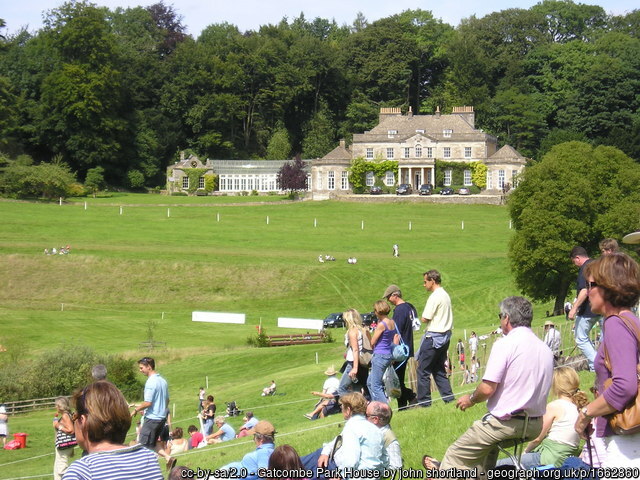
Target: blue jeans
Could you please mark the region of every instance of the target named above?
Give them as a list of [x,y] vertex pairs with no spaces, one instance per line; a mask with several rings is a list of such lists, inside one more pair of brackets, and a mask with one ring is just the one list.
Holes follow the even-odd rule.
[[594,371],[594,360],[596,355],[596,351],[589,337],[589,333],[594,326],[600,319],[601,317],[597,316],[591,317],[587,317],[576,315],[575,320],[575,338],[576,344],[585,357],[587,358],[590,371]]
[[392,361],[392,354],[378,354],[374,353],[372,358],[370,371],[367,384],[372,401],[378,401],[388,403],[388,400],[384,390],[383,377],[384,373],[391,363]]
[[211,434],[213,429],[214,419],[212,418],[205,420],[204,425],[204,435],[207,436]]
[[[538,452],[529,452],[527,453],[523,453],[521,457],[520,462],[523,468],[527,470],[535,468],[541,466],[540,460],[541,454]],[[495,466],[513,465],[513,461],[508,457],[498,461]]]

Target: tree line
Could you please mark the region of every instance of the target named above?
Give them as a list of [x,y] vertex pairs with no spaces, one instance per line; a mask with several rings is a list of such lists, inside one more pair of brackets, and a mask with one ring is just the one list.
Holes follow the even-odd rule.
[[348,26],[322,18],[306,19],[303,15],[243,32],[230,23],[212,23],[196,38],[186,34],[179,12],[161,2],[148,7],[107,9],[84,1],[70,1],[46,12],[43,27],[34,33],[23,30],[8,35],[6,22],[0,20],[0,166],[3,171],[49,163],[85,182],[87,175],[94,182],[99,167],[110,185],[138,188],[164,185],[166,166],[176,161],[179,150],[190,150],[202,158],[233,159],[286,159],[298,155],[308,159],[324,156],[339,140],[376,126],[380,107],[400,107],[418,114],[432,114],[438,106],[446,113],[454,106],[474,105],[477,126],[534,159],[541,158],[553,145],[572,140],[617,147],[638,162],[640,158],[640,10],[612,17],[600,7],[559,0],[545,0],[529,9],[508,9],[478,18],[471,15],[454,28],[423,10],[409,10],[370,23],[362,13]]

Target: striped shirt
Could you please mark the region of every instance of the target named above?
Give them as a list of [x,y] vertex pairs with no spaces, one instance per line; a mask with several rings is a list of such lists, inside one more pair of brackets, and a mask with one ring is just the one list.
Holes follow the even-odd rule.
[[62,480],[163,480],[163,476],[155,453],[139,444],[132,447],[127,447],[109,451],[102,451],[90,454],[72,463],[64,474]]

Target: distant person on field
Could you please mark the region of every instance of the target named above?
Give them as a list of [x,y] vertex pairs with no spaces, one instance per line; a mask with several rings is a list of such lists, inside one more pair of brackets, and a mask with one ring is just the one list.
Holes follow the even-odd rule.
[[95,381],[106,380],[107,374],[107,370],[106,366],[102,364],[97,364],[99,365],[95,365],[92,369],[92,376],[94,380]]
[[472,358],[476,356],[477,356],[478,344],[478,338],[475,331],[472,331],[469,339],[468,342],[470,350],[470,354]]
[[337,372],[332,364],[324,373],[328,377],[325,381],[321,392],[313,391],[310,393],[315,396],[322,397],[316,404],[313,411],[303,415],[310,420],[315,420],[338,412],[338,392],[340,385],[340,381],[337,377]]
[[7,411],[5,405],[0,405],[0,437],[2,440],[3,446],[6,445],[6,438],[8,435],[8,418]]
[[550,321],[546,321],[544,325],[544,343],[549,346],[554,355],[555,360],[560,356],[561,340],[561,335],[559,331],[555,329],[554,322]]
[[396,244],[394,244],[393,247],[393,256],[395,257],[399,257],[399,246]]
[[214,422],[218,430],[210,435],[206,436],[207,443],[211,444],[220,443],[231,440],[235,438],[235,431],[232,426],[228,424],[223,416],[219,416],[215,418]]
[[529,441],[537,437],[542,429],[542,417],[546,410],[546,401],[552,383],[553,367],[553,354],[531,329],[533,311],[531,303],[523,297],[508,297],[500,303],[500,324],[505,336],[493,345],[485,370],[482,381],[471,395],[463,395],[457,402],[456,407],[464,411],[476,404],[487,401],[488,414],[478,420],[448,448],[440,465],[432,458],[425,456],[422,463],[427,470],[438,468],[478,469],[480,475],[495,466],[498,455],[497,444],[524,438]]
[[615,253],[619,251],[619,245],[616,239],[610,238],[605,238],[599,242],[599,248],[602,254],[605,255]]
[[188,428],[188,432],[190,436],[189,449],[197,448],[204,439],[204,437],[202,433],[198,431],[198,428],[194,425],[190,425]]
[[572,261],[579,269],[576,285],[577,297],[568,315],[569,320],[575,320],[575,338],[576,344],[580,350],[587,359],[590,371],[594,372],[594,361],[596,354],[596,350],[589,336],[590,330],[600,321],[601,317],[592,311],[588,295],[586,279],[584,275],[584,271],[587,265],[592,261],[584,248],[580,246],[576,246],[571,250],[570,257]]
[[202,412],[202,411],[204,407],[204,401],[206,397],[206,392],[204,388],[205,387],[200,387],[198,396],[199,402],[199,413]]
[[61,480],[68,468],[72,457],[74,453],[75,440],[71,446],[58,443],[58,439],[59,433],[73,436],[75,432],[74,423],[71,416],[71,410],[68,397],[58,397],[55,402],[56,412],[53,422],[53,427],[56,431],[56,441],[54,467],[53,474],[54,480]]
[[254,415],[252,411],[246,411],[243,419],[244,423],[241,427],[237,435],[238,438],[244,437],[248,435],[250,430],[258,423],[258,419]]
[[273,395],[273,394],[276,390],[276,384],[275,380],[272,380],[270,385],[269,386],[264,388],[262,392],[262,396],[266,396]]

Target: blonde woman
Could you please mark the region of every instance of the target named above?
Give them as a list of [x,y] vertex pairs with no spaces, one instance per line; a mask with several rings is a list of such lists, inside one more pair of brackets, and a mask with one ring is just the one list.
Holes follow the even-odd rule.
[[359,391],[363,388],[366,388],[368,373],[368,367],[364,366],[359,363],[359,353],[363,347],[363,337],[366,336],[371,341],[370,333],[363,325],[361,316],[357,310],[353,309],[349,309],[342,314],[347,328],[345,335],[345,344],[347,348],[345,357],[346,361],[346,365],[340,383],[338,394],[341,397],[350,391]]
[[[522,466],[527,469],[532,469],[542,465],[553,465],[559,468],[569,456],[574,455],[581,439],[573,427],[579,415],[579,409],[588,404],[588,399],[585,393],[579,390],[579,376],[572,367],[559,367],[554,372],[553,377],[552,392],[556,399],[547,405],[540,434],[528,444],[521,459]],[[505,465],[512,464],[511,459],[505,459],[498,462],[497,465]]]
[[[55,402],[56,411],[56,415],[53,421],[53,427],[56,432],[56,438],[55,457],[53,473],[54,480],[61,480],[69,465],[71,457],[73,456],[75,444],[74,430],[74,426],[71,415],[69,399],[66,397],[58,397]],[[65,433],[74,439],[68,438],[66,443],[61,443],[61,438]],[[70,442],[74,445],[69,445]]]

